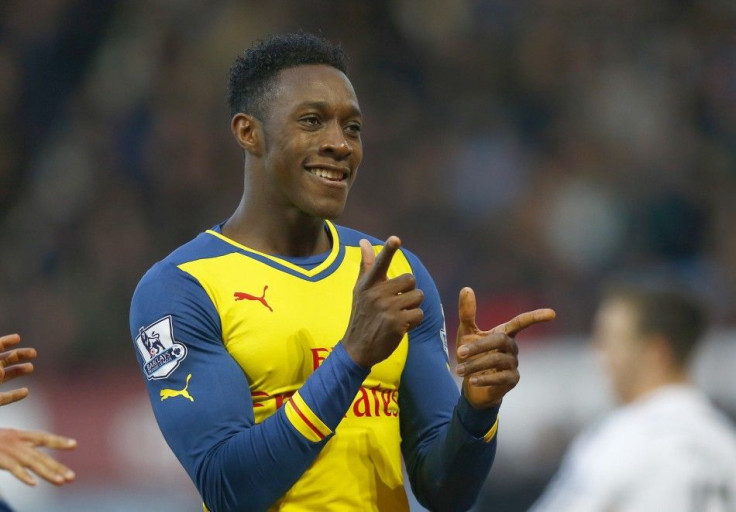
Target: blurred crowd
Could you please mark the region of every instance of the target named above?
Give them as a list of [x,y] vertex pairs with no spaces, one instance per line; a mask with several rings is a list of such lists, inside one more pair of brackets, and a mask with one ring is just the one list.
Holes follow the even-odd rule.
[[227,70],[236,55],[255,40],[273,32],[305,29],[341,42],[351,58],[351,77],[364,111],[364,161],[341,223],[383,237],[396,233],[422,258],[437,282],[448,313],[455,310],[459,287],[472,284],[479,296],[479,325],[489,326],[529,307],[555,307],[559,320],[536,334],[584,334],[601,284],[614,275],[648,272],[673,273],[689,281],[712,301],[718,326],[736,326],[736,93],[736,4],[729,0],[467,0],[298,1],[188,0],[7,0],[0,8],[0,332],[20,331],[57,368],[114,365],[133,357],[127,322],[130,294],[147,268],[199,232],[225,220],[237,205],[242,189],[242,154],[230,135],[226,95]]

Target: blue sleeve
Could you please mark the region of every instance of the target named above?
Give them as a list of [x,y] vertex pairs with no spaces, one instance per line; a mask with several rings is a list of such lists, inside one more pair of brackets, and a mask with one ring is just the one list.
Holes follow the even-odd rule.
[[[224,347],[219,317],[209,297],[196,280],[173,265],[159,263],[144,277],[135,292],[131,305],[130,328],[156,419],[167,442],[199,490],[207,507],[214,512],[250,510],[265,510],[281,497],[301,476],[317,456],[331,434],[320,441],[312,441],[303,436],[288,419],[284,407],[258,425],[254,421],[253,404],[246,375]],[[354,364],[339,343],[322,364],[307,380],[298,392],[303,400],[331,431],[335,429],[349,407],[368,371]],[[168,317],[171,325],[171,338],[180,349],[160,345],[153,350],[165,349],[170,361],[157,370],[156,359],[149,357],[140,341],[142,329],[157,324],[156,341],[164,340]],[[185,389],[189,395],[170,397],[173,392],[180,392]],[[150,347],[153,330],[146,339]]]
[[420,289],[424,292],[425,298],[421,306],[425,315],[423,322],[409,333],[409,350],[399,392],[402,444],[402,450],[413,491],[420,503],[431,510],[442,511],[463,511],[472,507],[493,463],[496,447],[495,434],[490,442],[484,441],[484,436],[497,420],[498,408],[480,411],[473,409],[460,393],[449,370],[444,319],[438,292],[426,269],[414,255],[406,253]]

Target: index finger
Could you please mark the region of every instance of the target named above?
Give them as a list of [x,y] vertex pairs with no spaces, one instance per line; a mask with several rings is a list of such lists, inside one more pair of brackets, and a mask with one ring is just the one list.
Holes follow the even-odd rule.
[[534,324],[553,320],[556,316],[556,312],[552,309],[544,308],[528,312],[523,313],[515,317],[509,321],[492,329],[491,332],[496,333],[502,333],[513,337],[521,331]]
[[401,245],[400,239],[396,236],[390,236],[386,241],[384,246],[377,256],[371,267],[368,270],[365,275],[364,286],[369,287],[385,279],[393,257]]

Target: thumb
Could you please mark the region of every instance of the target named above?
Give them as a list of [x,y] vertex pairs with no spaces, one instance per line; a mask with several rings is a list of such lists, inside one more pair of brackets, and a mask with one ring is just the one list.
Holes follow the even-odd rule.
[[459,320],[460,322],[459,331],[463,334],[478,332],[479,330],[476,324],[476,298],[473,290],[469,287],[465,287],[460,291],[459,300]]
[[365,239],[361,239],[359,243],[361,251],[361,261],[359,274],[358,279],[359,279],[372,268],[375,261],[376,256],[373,247],[369,241]]

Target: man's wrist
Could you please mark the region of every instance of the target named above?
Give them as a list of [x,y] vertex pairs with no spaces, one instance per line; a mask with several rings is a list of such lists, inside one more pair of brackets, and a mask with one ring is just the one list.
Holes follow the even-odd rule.
[[335,345],[331,355],[333,355],[339,359],[343,365],[347,367],[351,373],[359,374],[363,374],[365,378],[370,373],[371,369],[370,367],[366,367],[356,362],[350,354],[342,341]]
[[464,395],[461,394],[456,407],[459,421],[470,434],[477,438],[483,438],[494,425],[497,419],[501,404],[500,402],[496,405],[486,409],[477,409],[470,404]]

